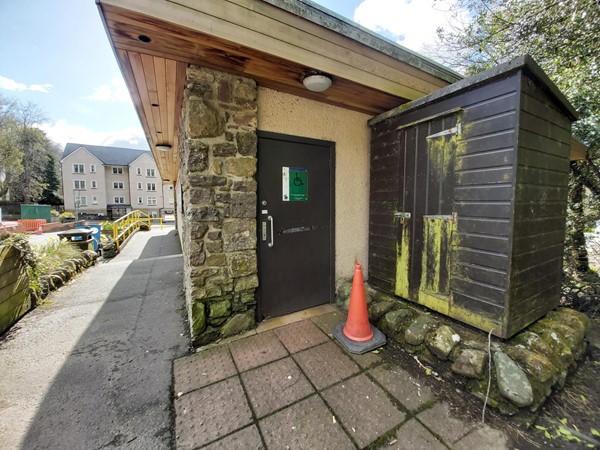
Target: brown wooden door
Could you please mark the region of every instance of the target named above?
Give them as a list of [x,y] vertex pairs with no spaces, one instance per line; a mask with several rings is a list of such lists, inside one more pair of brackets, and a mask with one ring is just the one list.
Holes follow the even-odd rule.
[[453,212],[456,148],[457,138],[460,134],[460,126],[457,122],[457,114],[434,119],[399,130],[400,154],[400,194],[397,214],[398,236],[395,294],[401,297],[427,305],[439,311],[447,308],[450,291],[450,274],[452,250],[452,243],[456,221]]
[[277,316],[331,302],[333,297],[334,284],[333,169],[334,143],[263,132],[259,132],[258,153],[258,201],[259,221],[258,225],[259,259],[259,314],[261,318]]

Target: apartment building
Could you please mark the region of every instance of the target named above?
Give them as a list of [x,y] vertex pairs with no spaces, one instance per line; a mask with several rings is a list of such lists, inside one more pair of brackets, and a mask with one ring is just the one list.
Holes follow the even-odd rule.
[[135,149],[68,143],[65,147],[61,161],[64,203],[65,210],[77,212],[81,216],[107,216],[111,218],[117,218],[136,209],[141,210],[154,217],[170,212],[174,209],[174,194],[173,185],[163,183],[151,152]]

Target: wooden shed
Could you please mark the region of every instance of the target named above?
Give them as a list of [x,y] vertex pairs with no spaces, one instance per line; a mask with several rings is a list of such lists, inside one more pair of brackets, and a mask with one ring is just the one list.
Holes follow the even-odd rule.
[[522,56],[488,71],[466,79],[375,117],[369,121],[371,132],[369,246],[369,282],[374,286],[501,337],[508,338],[555,307],[559,301],[565,235],[571,124],[577,118],[573,108],[530,56]]

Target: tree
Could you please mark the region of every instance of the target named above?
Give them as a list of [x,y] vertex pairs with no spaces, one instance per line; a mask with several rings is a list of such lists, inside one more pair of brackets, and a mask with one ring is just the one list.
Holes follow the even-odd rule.
[[59,174],[57,151],[59,151],[58,147],[53,148],[47,155],[47,160],[44,172],[44,178],[45,186],[42,192],[39,202],[43,204],[54,205],[59,205],[64,203],[60,194],[61,190],[61,180]]
[[22,163],[23,154],[17,142],[18,132],[18,126],[15,118],[14,113],[18,106],[16,101],[0,96],[0,199],[6,198],[10,188],[15,180],[19,177],[23,170]]
[[462,23],[455,21],[453,26],[438,29],[439,46],[432,52],[432,56],[468,74],[472,74],[509,60],[518,54],[530,53],[578,111],[580,118],[573,126],[573,135],[589,149],[584,161],[571,163],[571,180],[570,184],[567,251],[567,263],[583,274],[589,270],[584,233],[584,229],[591,216],[586,217],[584,205],[590,195],[596,203],[600,197],[600,66],[600,0],[456,0],[454,14],[455,19],[466,16],[460,12],[468,11],[469,19]]
[[60,150],[56,144],[50,140],[38,126],[47,119],[39,107],[31,103],[23,104],[17,101],[0,96],[0,200],[10,196],[10,200],[27,203],[38,201],[44,198],[54,204],[60,203],[60,181],[58,175],[58,157]]

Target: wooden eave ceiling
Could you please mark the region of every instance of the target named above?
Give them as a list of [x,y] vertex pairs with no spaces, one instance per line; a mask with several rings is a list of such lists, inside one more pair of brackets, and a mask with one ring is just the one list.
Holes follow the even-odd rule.
[[[165,181],[176,182],[178,170],[178,134],[187,64],[194,64],[248,77],[257,81],[258,85],[373,115],[378,114],[430,93],[450,83],[337,33],[259,0],[159,0],[97,0],[110,39],[162,177]],[[302,84],[303,77],[313,69],[332,75],[333,86],[324,93],[311,93]],[[156,145],[172,145],[170,152],[156,151]],[[150,42],[143,42],[139,36],[149,37]]]

